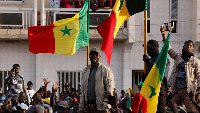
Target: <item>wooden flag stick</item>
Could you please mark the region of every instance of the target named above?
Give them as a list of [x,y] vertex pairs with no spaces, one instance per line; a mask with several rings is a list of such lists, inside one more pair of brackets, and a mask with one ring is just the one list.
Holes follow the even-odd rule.
[[[147,10],[144,10],[144,54],[147,55]],[[146,62],[144,62],[144,74],[146,74]]]

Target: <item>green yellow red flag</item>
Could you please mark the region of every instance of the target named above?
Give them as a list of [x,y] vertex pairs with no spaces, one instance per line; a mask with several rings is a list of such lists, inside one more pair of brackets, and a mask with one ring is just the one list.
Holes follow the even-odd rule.
[[85,0],[85,2],[82,8],[79,13],[77,13],[74,17],[60,20],[52,23],[52,24],[44,26],[37,26],[29,27],[28,29],[29,47],[29,51],[36,54],[39,53],[51,53],[56,54],[71,55],[75,54],[77,50],[86,46],[88,46],[89,42],[89,0]]
[[147,77],[145,80],[141,90],[140,94],[146,98],[147,102],[147,112],[150,113],[156,113],[157,109],[158,99],[159,94],[162,81],[164,76],[167,60],[168,53],[169,47],[170,34],[168,34],[168,37],[164,44],[158,57]]
[[124,22],[126,20],[132,15],[133,15],[142,11],[147,10],[147,0],[117,0],[112,10],[109,18],[102,24],[97,27],[97,29],[99,33],[103,39],[102,47],[101,48],[104,52],[106,54],[107,60],[107,62],[110,66],[110,62],[112,54],[113,43],[117,33],[120,27]]

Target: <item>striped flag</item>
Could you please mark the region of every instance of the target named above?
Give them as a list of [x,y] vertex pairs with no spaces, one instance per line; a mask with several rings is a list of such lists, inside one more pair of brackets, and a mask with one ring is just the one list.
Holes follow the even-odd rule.
[[162,81],[164,76],[167,60],[168,52],[169,48],[169,44],[170,34],[168,34],[168,37],[164,44],[158,57],[147,77],[144,82],[143,86],[140,93],[141,94],[147,99],[147,112],[150,113],[156,113],[157,109],[158,99],[159,94]]
[[89,17],[88,19],[89,13],[89,0],[85,0],[85,2],[82,9],[74,17],[61,20],[55,22],[49,25],[43,26],[37,26],[29,27],[28,29],[29,47],[29,51],[36,54],[39,53],[51,53],[56,54],[71,55],[75,54],[76,51],[81,48],[88,46],[89,42]]
[[133,15],[142,11],[147,10],[147,0],[117,0],[111,13],[109,18],[102,24],[97,27],[97,29],[99,33],[103,39],[102,47],[101,48],[104,52],[106,54],[107,60],[107,62],[110,66],[110,62],[112,54],[113,43],[117,33],[120,27],[124,22],[126,20],[132,15]]

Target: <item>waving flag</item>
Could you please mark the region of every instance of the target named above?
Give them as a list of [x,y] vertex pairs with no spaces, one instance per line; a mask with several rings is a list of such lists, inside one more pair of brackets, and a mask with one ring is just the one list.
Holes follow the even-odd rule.
[[160,53],[147,77],[145,80],[140,93],[147,99],[147,112],[150,113],[156,113],[157,109],[158,99],[159,94],[162,81],[164,76],[167,60],[168,52],[169,48],[169,44],[170,34],[168,34],[168,37],[164,44]]
[[97,29],[99,33],[103,39],[102,47],[101,48],[104,52],[106,54],[107,60],[107,62],[110,66],[110,62],[112,54],[113,43],[117,33],[120,27],[124,22],[126,20],[132,15],[133,15],[142,11],[147,10],[147,0],[117,0],[111,13],[109,18],[102,24],[97,27]]
[[36,54],[39,53],[51,53],[55,54],[74,55],[77,50],[86,46],[89,44],[89,17],[88,19],[89,13],[89,0],[85,0],[85,2],[82,9],[74,17],[57,21],[49,25],[43,26],[37,26],[29,27],[28,29],[29,47],[29,51]]

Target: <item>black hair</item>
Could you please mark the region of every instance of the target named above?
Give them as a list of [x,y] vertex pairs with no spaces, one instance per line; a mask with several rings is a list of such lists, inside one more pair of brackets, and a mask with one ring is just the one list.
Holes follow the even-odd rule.
[[147,44],[151,44],[156,47],[159,48],[159,45],[157,41],[152,39],[148,41]]
[[187,40],[189,41],[186,41],[185,40],[184,45],[188,43],[192,43],[194,48],[194,44],[192,40]]
[[21,67],[20,66],[19,64],[18,64],[13,64],[13,68],[17,66]]
[[33,85],[32,81],[28,81],[27,86],[32,85]]

